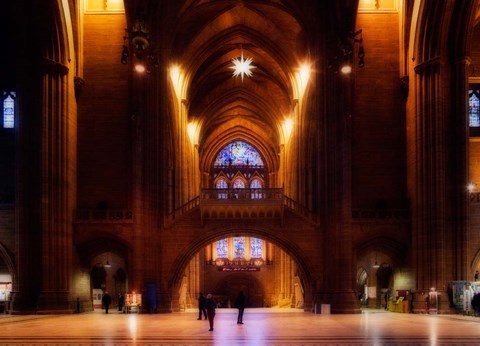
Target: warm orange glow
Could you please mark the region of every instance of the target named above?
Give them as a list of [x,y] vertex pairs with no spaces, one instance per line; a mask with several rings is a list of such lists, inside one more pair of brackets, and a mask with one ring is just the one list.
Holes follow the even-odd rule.
[[343,65],[340,69],[341,73],[346,74],[350,74],[352,72],[352,68],[351,65],[347,64]]
[[467,190],[469,193],[473,193],[474,192],[476,188],[476,184],[472,182],[470,182],[467,186]]
[[310,76],[311,71],[310,66],[310,64],[305,63],[300,66],[298,70],[295,74],[297,87],[297,93],[296,97],[299,98],[303,97],[303,95],[308,84]]
[[176,65],[172,65],[170,68],[170,79],[171,79],[174,90],[178,98],[182,98],[182,88],[184,76],[180,66]]
[[284,141],[285,145],[289,140],[293,129],[293,120],[290,118],[286,118],[283,123],[282,125],[284,137]]
[[187,132],[189,136],[190,140],[193,145],[197,144],[197,124],[193,122],[189,122],[187,126]]
[[146,70],[145,65],[141,64],[142,63],[139,63],[135,64],[134,68],[136,72],[140,73],[144,73]]

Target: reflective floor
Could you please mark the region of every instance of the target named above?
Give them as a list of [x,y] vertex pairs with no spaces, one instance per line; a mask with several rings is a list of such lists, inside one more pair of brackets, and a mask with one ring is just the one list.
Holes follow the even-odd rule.
[[195,310],[180,313],[147,315],[121,314],[114,311],[108,314],[97,312],[56,316],[44,316],[40,315],[20,316],[0,315],[0,345],[39,345],[46,346],[113,345],[117,346],[136,345],[167,345],[171,346],[190,345],[205,346],[209,345],[228,346],[262,346],[365,345],[480,345],[480,317],[453,315],[423,315],[405,314],[372,310],[354,315],[318,315],[297,310],[275,309],[246,309],[242,326],[236,323],[236,309],[219,309],[215,318],[214,332],[209,331],[208,321],[204,320],[198,321]]

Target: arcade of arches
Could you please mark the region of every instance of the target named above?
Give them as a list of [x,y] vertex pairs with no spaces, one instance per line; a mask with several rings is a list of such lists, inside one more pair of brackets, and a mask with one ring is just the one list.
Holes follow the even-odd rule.
[[142,293],[142,312],[171,312],[196,307],[198,293],[213,293],[221,307],[228,307],[239,290],[245,291],[249,307],[288,307],[313,312],[322,304],[329,304],[333,313],[359,313],[363,307],[381,308],[387,293],[394,299],[406,295],[415,314],[426,312],[428,291],[439,292],[438,312],[453,313],[457,306],[451,289],[473,281],[480,266],[480,92],[480,1],[374,0],[317,1],[313,0],[162,0],[47,0],[40,3],[20,0],[3,3],[0,18],[3,52],[0,57],[0,307],[10,314],[63,313],[95,309],[95,297],[107,290],[115,297],[124,291]]

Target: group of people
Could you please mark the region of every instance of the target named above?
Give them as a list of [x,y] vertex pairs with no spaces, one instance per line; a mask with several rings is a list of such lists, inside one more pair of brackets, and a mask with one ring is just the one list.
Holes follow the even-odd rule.
[[[202,320],[202,316],[204,316],[205,320],[208,318],[210,327],[209,331],[213,331],[216,303],[213,298],[212,294],[209,294],[205,297],[201,291],[198,298],[199,315],[197,320]],[[237,324],[243,324],[243,316],[246,302],[245,301],[245,296],[243,291],[240,291],[234,303],[234,307],[238,309]]]
[[[102,297],[102,304],[105,310],[106,314],[108,314],[110,305],[112,302],[112,298],[110,294],[109,294],[107,290]],[[124,297],[122,293],[119,293],[118,299],[117,302],[118,307],[118,311],[123,311],[124,303]]]

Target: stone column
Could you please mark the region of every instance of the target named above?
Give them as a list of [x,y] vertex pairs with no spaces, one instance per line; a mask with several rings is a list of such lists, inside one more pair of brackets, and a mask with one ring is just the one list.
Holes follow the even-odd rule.
[[45,58],[44,62],[42,115],[41,162],[41,204],[42,254],[41,258],[42,270],[41,290],[38,305],[38,313],[52,313],[67,312],[73,309],[69,304],[69,296],[72,255],[72,213],[75,195],[76,137],[76,108],[73,83],[69,83],[68,67],[57,62]]

